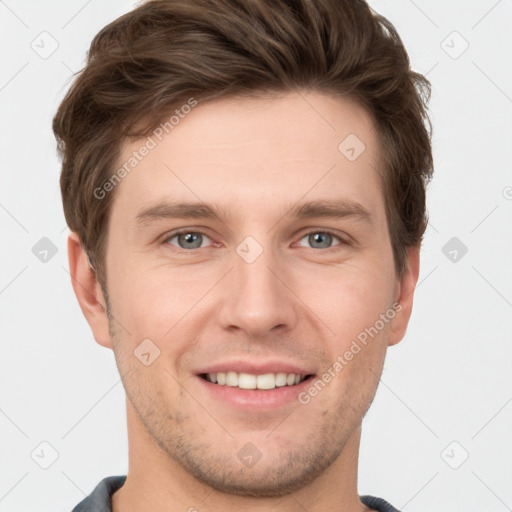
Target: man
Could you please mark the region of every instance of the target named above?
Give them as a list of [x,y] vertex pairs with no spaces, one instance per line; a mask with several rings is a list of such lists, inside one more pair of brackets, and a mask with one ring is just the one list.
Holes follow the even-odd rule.
[[74,511],[137,512],[151,510],[396,511],[386,500],[357,494],[357,469],[362,420],[374,397],[388,348],[403,339],[411,312],[419,268],[419,249],[426,224],[425,188],[433,170],[427,112],[429,81],[409,68],[408,56],[393,26],[359,0],[170,0],[147,2],[105,27],[93,40],[86,65],[59,108],[53,125],[63,160],[61,183],[65,215],[69,226],[69,261],[75,295],[98,343],[113,350],[127,396],[129,467],[127,476],[106,477]]

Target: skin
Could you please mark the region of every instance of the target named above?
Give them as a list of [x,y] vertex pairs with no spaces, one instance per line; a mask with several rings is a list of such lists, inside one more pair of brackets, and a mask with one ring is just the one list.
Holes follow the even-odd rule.
[[[315,92],[252,99],[224,99],[198,105],[117,185],[108,228],[106,267],[108,298],[102,291],[74,232],[69,237],[69,260],[75,294],[98,343],[113,350],[126,392],[129,447],[129,470],[125,485],[113,496],[113,511],[173,510],[318,511],[366,511],[357,494],[357,469],[362,420],[374,397],[388,347],[402,340],[410,317],[419,268],[419,247],[409,249],[406,269],[402,277],[396,277],[379,175],[380,151],[378,136],[370,116],[357,103]],[[365,328],[371,326],[398,301],[402,310],[305,406],[295,400],[271,411],[243,411],[206,395],[194,372],[207,365],[236,357],[253,362],[277,357],[313,369],[317,377],[327,370]],[[135,220],[139,211],[159,201],[201,201],[221,207],[230,218],[196,219],[164,218],[141,225]],[[290,206],[307,201],[326,199],[356,201],[370,213],[371,223],[357,217],[298,219],[285,215]],[[337,148],[348,134],[355,134],[367,147],[352,163]],[[134,349],[147,337],[159,348],[161,354],[147,367],[134,356]],[[246,236],[255,238],[264,251],[249,265],[235,250]],[[263,455],[251,468],[242,464],[236,453],[250,441]],[[181,229],[205,234],[197,249],[172,232]],[[141,140],[124,145],[120,166],[141,144]],[[307,234],[331,232],[334,238],[318,243]]]

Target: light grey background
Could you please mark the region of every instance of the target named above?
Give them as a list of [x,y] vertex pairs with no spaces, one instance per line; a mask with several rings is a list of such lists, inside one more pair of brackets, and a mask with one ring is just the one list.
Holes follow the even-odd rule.
[[[370,5],[393,22],[408,49],[413,68],[427,75],[433,85],[431,116],[434,126],[435,177],[429,189],[430,222],[422,251],[421,273],[411,322],[405,340],[389,350],[381,383],[373,405],[364,422],[359,475],[359,492],[383,497],[403,511],[512,511],[512,242],[512,62],[512,1],[372,0]],[[3,232],[0,271],[0,308],[2,332],[0,351],[0,511],[68,511],[105,476],[127,473],[127,442],[123,392],[112,353],[95,343],[71,289],[66,252],[67,233],[58,189],[59,168],[51,126],[52,117],[70,82],[71,73],[81,69],[89,42],[101,27],[133,7],[130,1],[102,2],[98,0],[46,1],[0,0],[0,173],[0,220]],[[56,246],[56,255],[44,255],[36,244],[45,236]],[[461,242],[469,249],[462,255]]]

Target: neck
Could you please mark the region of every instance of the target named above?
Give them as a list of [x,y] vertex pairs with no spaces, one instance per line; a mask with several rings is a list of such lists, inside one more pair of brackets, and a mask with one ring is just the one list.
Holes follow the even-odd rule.
[[277,510],[281,512],[296,512],[306,510],[310,512],[362,512],[370,510],[358,499],[357,486],[358,456],[361,432],[360,426],[351,434],[339,456],[321,475],[299,490],[283,496],[275,497],[258,497],[229,494],[216,490],[193,476],[156,444],[143,425],[128,401],[127,404],[128,434],[129,444],[129,469],[125,484],[112,497],[112,512],[141,512],[149,510],[180,510],[194,512],[242,510],[249,512],[267,512]]

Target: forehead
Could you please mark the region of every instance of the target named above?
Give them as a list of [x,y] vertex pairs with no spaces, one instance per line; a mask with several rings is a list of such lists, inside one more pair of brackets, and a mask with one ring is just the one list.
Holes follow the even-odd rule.
[[[185,109],[168,124],[164,123],[146,138],[124,144],[117,168],[124,167],[129,171],[119,184],[113,210],[122,210],[123,215],[135,217],[142,206],[171,199],[214,202],[221,208],[245,215],[251,209],[261,210],[265,204],[269,213],[273,206],[298,200],[302,197],[312,200],[343,195],[356,201],[369,203],[373,207],[378,207],[380,201],[380,147],[372,118],[364,109],[354,102],[317,93],[289,93],[278,96],[255,98],[227,98],[199,104],[193,108]],[[141,151],[143,145],[151,149]]]

